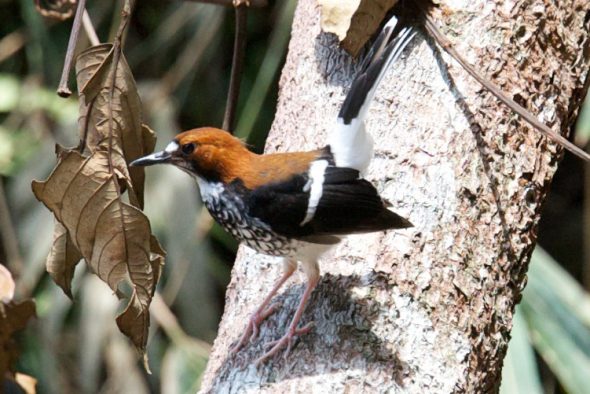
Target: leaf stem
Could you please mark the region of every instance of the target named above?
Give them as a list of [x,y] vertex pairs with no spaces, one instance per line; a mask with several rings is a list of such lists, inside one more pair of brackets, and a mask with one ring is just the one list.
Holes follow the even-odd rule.
[[69,97],[72,93],[68,86],[70,72],[74,53],[85,9],[86,0],[79,0],[70,35],[66,53],[61,77],[57,92],[58,96],[65,98]]

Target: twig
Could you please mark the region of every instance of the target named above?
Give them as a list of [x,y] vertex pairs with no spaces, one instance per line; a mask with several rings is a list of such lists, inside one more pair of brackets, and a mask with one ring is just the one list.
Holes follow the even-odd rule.
[[71,66],[74,52],[77,41],[82,20],[83,12],[84,14],[86,0],[79,0],[68,43],[61,79],[56,93],[61,97],[68,98],[72,93],[68,87],[68,83]]
[[440,46],[460,64],[476,80],[507,106],[535,128],[542,132],[547,137],[564,147],[572,153],[586,161],[590,161],[590,155],[581,149],[561,135],[557,133],[541,122],[533,115],[533,114],[508,97],[494,84],[483,77],[468,63],[463,59],[453,47],[449,40],[439,31],[429,14],[425,13],[425,25],[426,29]]
[[[235,7],[235,0],[184,0],[187,1],[191,1],[195,2],[213,4],[220,5],[228,7]],[[242,2],[252,8],[262,8],[267,6],[268,2],[267,0],[248,0]]]
[[227,131],[233,133],[237,103],[239,97],[244,61],[246,44],[247,28],[247,5],[242,3],[235,6],[235,22],[236,26],[231,74],[226,106],[222,128]]
[[[130,19],[134,6],[136,0],[125,0],[123,8],[121,12],[121,20],[115,38],[115,44],[118,45],[118,49],[119,55],[122,50],[124,38],[123,37]],[[113,63],[116,68],[119,61]]]
[[100,45],[100,41],[92,23],[92,21],[86,9],[84,9],[83,18],[83,25],[87,36],[92,46]]

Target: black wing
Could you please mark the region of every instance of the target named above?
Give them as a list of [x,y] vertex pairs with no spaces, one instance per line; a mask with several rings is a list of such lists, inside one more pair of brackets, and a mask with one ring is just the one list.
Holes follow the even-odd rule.
[[308,174],[298,174],[286,181],[263,186],[251,192],[246,202],[250,215],[258,218],[270,225],[273,231],[286,236],[318,243],[330,243],[338,238],[332,236],[379,231],[390,229],[412,227],[411,223],[388,209],[375,188],[370,182],[359,178],[359,172],[353,169],[328,166],[325,170],[321,196],[312,219],[303,224],[308,208],[310,193],[306,185],[308,181]]

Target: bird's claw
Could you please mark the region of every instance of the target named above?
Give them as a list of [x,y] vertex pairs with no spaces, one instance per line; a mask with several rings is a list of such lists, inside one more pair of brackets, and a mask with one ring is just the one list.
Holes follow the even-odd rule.
[[280,350],[286,346],[286,349],[282,356],[286,358],[290,352],[294,338],[308,333],[313,327],[313,321],[301,328],[289,329],[283,337],[277,340],[268,343],[264,345],[264,349],[266,350],[270,348],[270,350],[266,351],[261,357],[256,360],[255,364],[258,366],[260,365],[270,358],[277,354]]
[[237,353],[246,343],[251,342],[258,336],[259,331],[259,327],[264,320],[274,313],[280,308],[280,304],[274,304],[261,311],[257,311],[252,314],[250,318],[247,326],[239,341],[235,346],[230,349],[230,353],[233,354]]

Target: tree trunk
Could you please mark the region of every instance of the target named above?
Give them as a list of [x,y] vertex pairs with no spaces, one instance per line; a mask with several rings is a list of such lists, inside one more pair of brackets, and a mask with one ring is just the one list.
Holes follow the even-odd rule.
[[[421,33],[383,80],[369,114],[368,129],[375,139],[376,153],[368,176],[397,212],[410,219],[415,227],[407,230],[351,236],[321,262],[322,277],[301,322],[316,322],[311,333],[299,339],[286,360],[280,356],[258,368],[252,362],[263,353],[262,345],[283,335],[303,290],[304,274],[294,276],[275,299],[283,304],[281,310],[263,323],[259,337],[233,358],[227,351],[238,339],[249,317],[281,273],[281,261],[241,246],[227,293],[225,312],[202,385],[202,392],[358,392],[363,391],[424,393],[493,392],[499,387],[502,362],[510,335],[513,311],[526,281],[527,266],[535,241],[540,211],[562,150],[525,124],[469,76],[429,38]],[[575,118],[589,61],[588,20],[590,1],[508,1],[440,1],[438,24],[459,50],[481,72],[552,128],[566,133]],[[320,31],[319,10],[314,0],[299,0],[287,60],[283,71],[277,113],[267,145],[267,152],[307,150],[322,146],[358,65],[339,48],[335,37]]]

